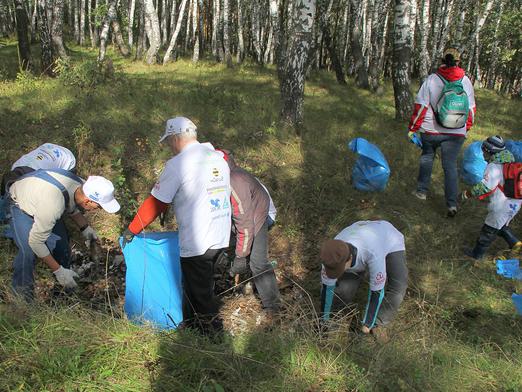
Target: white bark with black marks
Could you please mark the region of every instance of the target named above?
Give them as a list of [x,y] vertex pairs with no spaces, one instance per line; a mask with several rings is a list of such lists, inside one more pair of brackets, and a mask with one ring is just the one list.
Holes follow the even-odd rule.
[[281,116],[283,121],[299,129],[303,121],[303,110],[305,79],[306,68],[312,35],[312,27],[314,19],[316,2],[313,0],[297,0],[295,5],[293,18],[295,27],[290,38],[288,49],[288,53],[285,54],[285,59],[284,68],[282,74],[283,78],[280,81],[282,104]]
[[145,60],[147,64],[154,64],[158,62],[157,56],[161,45],[161,37],[158,14],[153,2],[153,0],[141,0],[144,8],[145,26],[145,32],[149,42],[149,47],[147,51],[145,56]]
[[18,46],[19,63],[20,69],[26,70],[30,70],[32,67],[31,53],[30,46],[30,40],[28,31],[29,21],[27,13],[25,8],[23,4],[23,0],[14,0],[16,23]]
[[230,23],[230,11],[229,0],[223,0],[223,42],[225,62],[228,68],[230,68],[234,65],[232,63],[232,58],[230,44],[229,21]]
[[411,39],[410,16],[410,2],[415,0],[395,0],[394,36],[393,57],[393,83],[395,102],[396,119],[400,119],[405,120],[409,117],[413,103],[413,99],[410,90],[410,61],[412,45]]
[[177,20],[174,31],[171,37],[169,45],[165,54],[163,58],[163,65],[167,64],[171,59],[171,55],[176,44],[183,20],[184,17],[187,0],[182,0],[179,11]]
[[63,32],[64,10],[64,0],[54,0],[53,9],[53,15],[51,29],[51,37],[53,48],[53,53],[57,56],[63,59],[67,60],[68,56],[63,42]]

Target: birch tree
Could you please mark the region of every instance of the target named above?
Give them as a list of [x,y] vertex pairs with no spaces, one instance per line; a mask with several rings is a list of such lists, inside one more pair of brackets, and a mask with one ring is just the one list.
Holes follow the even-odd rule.
[[51,37],[47,15],[46,4],[46,0],[35,0],[38,1],[38,26],[40,39],[41,55],[42,73],[49,75],[53,75],[52,65],[53,63],[53,54],[52,50]]
[[[245,51],[244,39],[243,32],[243,13],[242,0],[237,0],[237,28],[238,40],[237,59],[237,63],[242,63],[244,57]],[[276,3],[276,0],[270,0],[270,7],[272,7],[272,3]]]
[[413,103],[412,96],[410,90],[410,65],[411,49],[412,45],[409,12],[411,0],[395,0],[394,36],[393,53],[393,67],[392,71],[395,102],[396,119],[400,119],[404,120],[408,119]]
[[55,55],[63,59],[69,59],[65,49],[63,41],[63,31],[64,9],[64,0],[54,0],[53,9],[53,13],[51,31],[51,35],[52,43]]
[[480,33],[489,14],[493,6],[494,0],[487,0],[485,7],[482,13],[480,12],[477,13],[477,21],[468,41],[469,43],[464,51],[467,51],[470,46],[472,48],[469,52],[470,55],[467,70],[471,76],[474,81],[477,80],[480,84],[480,67],[479,63],[480,51]]
[[282,74],[283,78],[280,81],[282,104],[282,109],[281,113],[283,121],[299,129],[302,124],[303,118],[303,108],[306,64],[310,47],[313,23],[315,11],[315,0],[297,0],[294,10],[295,27],[289,42],[288,52],[285,56],[284,68]]
[[421,6],[419,16],[419,20],[420,24],[419,29],[419,33],[420,37],[419,42],[419,75],[421,79],[421,83],[429,73],[428,64],[429,59],[428,58],[429,54],[428,53],[427,46],[429,35],[430,27],[429,18],[430,0],[421,0]]
[[135,12],[136,0],[130,0],[129,3],[129,12],[128,33],[128,44],[131,49],[133,46],[133,34],[134,20]]
[[223,0],[223,37],[224,55],[226,64],[228,68],[232,68],[232,60],[230,44],[229,27],[229,13],[230,9],[229,4],[229,0]]
[[200,47],[202,38],[203,30],[203,0],[195,0],[195,11],[197,18],[197,28],[195,28],[194,45],[192,61],[195,62],[199,61],[200,53]]
[[161,38],[159,22],[158,15],[156,9],[154,5],[153,0],[141,0],[144,11],[144,22],[145,32],[147,37],[149,41],[149,47],[147,51],[145,56],[145,60],[147,64],[153,64],[157,62],[157,55],[159,51],[161,44]]
[[80,45],[83,46],[85,42],[85,17],[86,19],[85,11],[86,1],[84,0],[79,0],[80,9],[79,10],[79,21],[80,25],[79,30],[79,35]]
[[183,20],[185,12],[185,8],[188,0],[182,0],[179,11],[177,20],[174,31],[171,37],[169,45],[165,54],[163,58],[163,65],[167,64],[171,59],[171,55],[174,48],[176,44]]
[[363,2],[356,0],[351,0],[351,4],[353,15],[353,27],[351,37],[351,46],[356,78],[356,86],[363,88],[369,88],[368,73],[365,65],[365,61],[362,49],[361,40],[363,21]]
[[21,69],[26,70],[30,70],[32,67],[30,45],[29,39],[28,30],[29,21],[27,13],[22,0],[14,0],[15,9],[16,25],[18,44],[19,65]]

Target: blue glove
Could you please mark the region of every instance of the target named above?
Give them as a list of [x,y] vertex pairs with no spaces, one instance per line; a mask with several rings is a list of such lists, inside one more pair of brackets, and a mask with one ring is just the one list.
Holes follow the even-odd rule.
[[422,142],[416,132],[410,131],[409,130],[408,135],[409,140],[420,148],[422,148]]

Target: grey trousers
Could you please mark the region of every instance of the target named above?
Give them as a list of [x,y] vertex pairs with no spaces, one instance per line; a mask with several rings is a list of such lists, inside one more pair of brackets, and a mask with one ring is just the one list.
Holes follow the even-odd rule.
[[[408,280],[408,270],[406,264],[405,250],[391,253],[386,256],[386,269],[387,277],[384,298],[378,313],[376,326],[384,326],[390,323],[395,316],[404,298],[406,292]],[[339,310],[347,306],[353,305],[354,299],[360,284],[366,273],[361,273],[345,272],[338,280],[334,293],[333,310]]]
[[255,236],[253,242],[249,259],[250,268],[253,276],[257,276],[253,280],[264,308],[276,311],[278,310],[280,304],[279,291],[274,271],[272,266],[268,260],[268,219]]

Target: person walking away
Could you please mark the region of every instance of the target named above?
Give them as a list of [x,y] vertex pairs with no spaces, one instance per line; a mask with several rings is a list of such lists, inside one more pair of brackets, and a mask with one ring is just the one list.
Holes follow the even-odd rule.
[[413,113],[410,120],[408,138],[422,149],[417,185],[416,189],[413,193],[418,199],[425,200],[430,186],[433,164],[436,152],[440,147],[444,177],[444,190],[448,217],[454,217],[457,212],[458,180],[457,157],[466,137],[474,122],[476,109],[473,85],[460,66],[460,54],[456,49],[450,48],[444,52],[443,63],[435,73],[429,75],[423,83],[416,97]]

